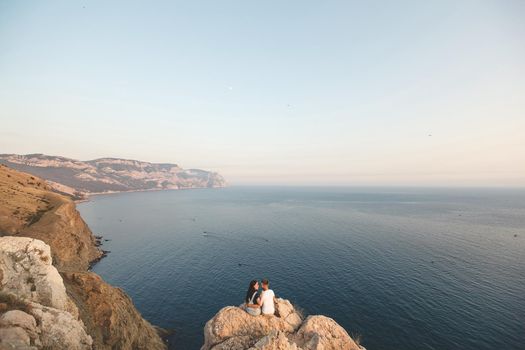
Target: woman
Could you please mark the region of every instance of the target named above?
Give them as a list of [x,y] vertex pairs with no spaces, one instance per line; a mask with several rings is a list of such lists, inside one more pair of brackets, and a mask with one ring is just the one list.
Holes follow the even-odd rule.
[[257,280],[252,280],[249,285],[249,287],[245,299],[245,308],[246,312],[253,316],[257,316],[261,314],[260,301],[260,297],[258,292],[259,284]]

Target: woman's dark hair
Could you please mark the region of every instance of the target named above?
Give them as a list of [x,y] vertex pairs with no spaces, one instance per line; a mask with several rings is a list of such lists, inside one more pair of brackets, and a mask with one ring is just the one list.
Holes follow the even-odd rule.
[[258,281],[256,280],[252,280],[249,285],[249,287],[246,295],[245,302],[248,303],[249,303],[252,296],[256,290],[254,286],[256,285]]

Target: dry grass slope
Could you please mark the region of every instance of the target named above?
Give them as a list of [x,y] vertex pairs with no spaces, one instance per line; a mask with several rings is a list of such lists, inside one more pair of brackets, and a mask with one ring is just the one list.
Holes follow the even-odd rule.
[[14,170],[4,165],[0,165],[0,236],[7,235],[17,235],[39,239],[50,245],[53,253],[54,264],[61,270],[68,270],[87,269],[90,262],[100,257],[102,253],[95,245],[95,239],[89,229],[76,210],[75,206],[70,198],[54,192],[41,178]]
[[23,228],[37,222],[44,212],[48,211],[61,200],[60,196],[54,194],[44,180],[9,168],[0,164],[0,234],[16,234]]

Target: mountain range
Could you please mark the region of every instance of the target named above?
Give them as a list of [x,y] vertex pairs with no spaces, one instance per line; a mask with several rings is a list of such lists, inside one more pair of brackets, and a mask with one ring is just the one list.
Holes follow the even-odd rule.
[[58,156],[53,156],[41,154],[28,154],[24,155],[12,154],[0,154],[0,164],[4,164],[14,169],[38,176],[46,180],[56,191],[64,193],[79,199],[88,194],[161,189],[178,189],[224,187],[226,183],[223,177],[219,173],[197,169],[184,169],[176,164],[166,163],[153,163],[135,160],[115,158],[102,158],[84,161]]

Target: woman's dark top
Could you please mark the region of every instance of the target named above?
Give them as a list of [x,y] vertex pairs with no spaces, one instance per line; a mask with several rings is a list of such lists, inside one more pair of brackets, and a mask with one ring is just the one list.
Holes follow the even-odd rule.
[[259,294],[258,291],[254,291],[251,297],[248,299],[246,301],[247,304],[257,304],[257,299],[259,298]]

